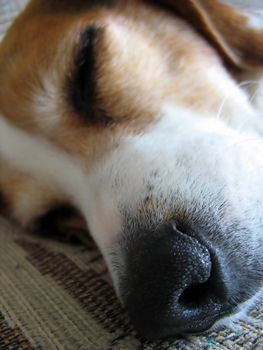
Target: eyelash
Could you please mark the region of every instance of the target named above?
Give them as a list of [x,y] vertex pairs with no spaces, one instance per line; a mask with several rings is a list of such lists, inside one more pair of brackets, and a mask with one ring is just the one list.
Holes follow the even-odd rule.
[[96,62],[95,58],[96,52],[96,42],[101,29],[96,26],[91,26],[85,32],[82,36],[80,43],[80,49],[75,59],[73,77],[71,77],[69,89],[70,101],[74,111],[91,121],[95,118],[96,106]]

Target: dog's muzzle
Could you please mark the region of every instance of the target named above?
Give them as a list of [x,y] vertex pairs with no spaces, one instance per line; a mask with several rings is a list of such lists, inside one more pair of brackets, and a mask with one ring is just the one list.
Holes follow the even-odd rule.
[[228,301],[228,294],[217,258],[213,252],[202,244],[199,240],[177,230],[176,226],[171,224],[167,227],[161,229],[151,235],[141,236],[127,253],[126,260],[126,277],[123,287],[126,295],[125,302],[131,319],[140,334],[151,339],[167,337],[180,333],[192,333],[206,331],[220,318],[230,312],[230,307]]

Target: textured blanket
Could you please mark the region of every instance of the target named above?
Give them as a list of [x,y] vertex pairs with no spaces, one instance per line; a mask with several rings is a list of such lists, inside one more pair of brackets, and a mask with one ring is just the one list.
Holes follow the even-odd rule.
[[[235,350],[252,349],[263,350],[263,303],[259,304],[252,312],[250,321],[237,323],[234,330],[225,329],[217,333],[210,333],[204,336],[190,336],[186,338],[179,338],[172,341],[147,342],[136,334],[125,312],[119,303],[113,290],[103,259],[92,241],[87,245],[68,243],[63,243],[37,236],[33,236],[21,231],[0,218],[0,350],[59,349],[78,350],[128,350],[143,349],[147,350],[180,349],[185,350],[214,349]],[[0,0],[0,39],[19,10],[25,4],[26,0]]]

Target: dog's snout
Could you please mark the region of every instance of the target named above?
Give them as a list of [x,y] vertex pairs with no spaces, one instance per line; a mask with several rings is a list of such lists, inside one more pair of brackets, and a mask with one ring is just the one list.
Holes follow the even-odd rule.
[[142,239],[140,250],[135,249],[130,252],[127,262],[128,275],[126,288],[127,292],[126,304],[131,318],[140,333],[148,338],[159,338],[187,332],[201,332],[211,327],[213,323],[227,311],[226,295],[221,275],[217,273],[209,249],[203,245],[196,239],[172,227],[163,229],[155,235]]

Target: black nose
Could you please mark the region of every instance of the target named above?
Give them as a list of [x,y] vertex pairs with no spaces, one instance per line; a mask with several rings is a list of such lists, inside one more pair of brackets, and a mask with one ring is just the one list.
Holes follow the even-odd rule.
[[127,278],[123,285],[126,296],[126,305],[132,321],[140,334],[151,339],[166,337],[180,333],[201,332],[211,327],[216,320],[220,318],[230,310],[227,304],[227,293],[222,276],[218,269],[210,251],[199,240],[177,230],[175,226],[170,225],[168,228],[162,229],[156,233],[142,237],[133,244],[133,248],[127,252],[126,268]]

